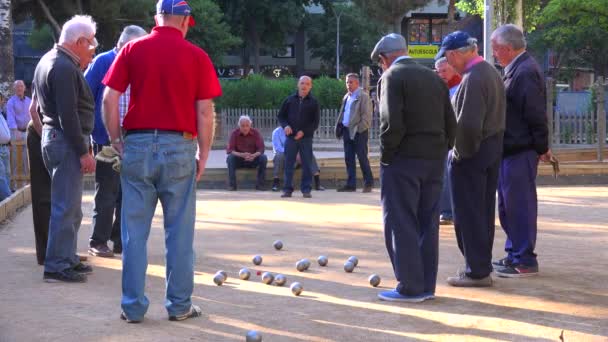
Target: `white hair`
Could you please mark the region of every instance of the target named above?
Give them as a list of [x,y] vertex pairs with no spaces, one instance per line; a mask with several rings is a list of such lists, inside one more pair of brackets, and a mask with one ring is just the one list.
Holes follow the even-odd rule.
[[467,45],[463,47],[456,49],[455,51],[461,52],[463,53],[468,52],[477,51],[478,48],[477,43],[477,39],[472,37],[467,39]]
[[95,22],[90,15],[75,15],[63,25],[59,39],[59,44],[69,43],[70,44],[76,43],[79,38],[97,34],[96,33],[97,26]]
[[443,57],[439,58],[439,59],[435,61],[435,68],[437,68],[441,65],[448,62],[447,58],[446,57]]
[[522,30],[518,26],[511,24],[508,24],[501,26],[494,31],[491,36],[491,40],[493,40],[499,45],[506,45],[510,47],[515,50],[520,50],[526,48],[526,41]]
[[21,84],[25,86],[25,84],[23,80],[15,80],[13,84],[13,86],[17,86],[17,85]]
[[137,38],[147,35],[147,33],[144,29],[139,26],[135,25],[131,25],[124,28],[119,38],[117,45],[118,47],[122,47],[130,41]]
[[251,125],[252,121],[253,120],[249,117],[251,116],[246,115],[242,115],[242,117],[241,115],[238,122],[239,126],[243,121],[248,121]]

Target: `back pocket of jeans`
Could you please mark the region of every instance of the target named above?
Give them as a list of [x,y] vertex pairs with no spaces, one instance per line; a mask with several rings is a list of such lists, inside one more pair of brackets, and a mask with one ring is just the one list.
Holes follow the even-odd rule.
[[195,158],[194,153],[188,149],[182,149],[180,150],[169,150],[164,153],[166,162],[166,165],[169,177],[174,180],[182,180],[193,176],[196,171]]

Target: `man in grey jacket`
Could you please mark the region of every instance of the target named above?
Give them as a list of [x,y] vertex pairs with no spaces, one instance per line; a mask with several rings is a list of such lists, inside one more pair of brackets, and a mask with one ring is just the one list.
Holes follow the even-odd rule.
[[445,56],[450,64],[464,77],[453,99],[457,120],[456,137],[453,150],[450,154],[448,167],[452,188],[453,213],[457,242],[466,262],[466,269],[459,272],[457,276],[448,278],[448,285],[464,287],[492,286],[492,279],[490,275],[492,271],[491,258],[495,227],[495,203],[499,169],[502,153],[505,124],[506,99],[503,83],[497,70],[478,55],[477,41],[464,32],[456,31],[445,37],[436,59]]
[[398,284],[394,290],[381,292],[378,296],[381,300],[403,302],[420,302],[434,298],[438,265],[439,198],[441,190],[447,152],[452,147],[456,126],[456,121],[446,84],[431,70],[415,62],[408,56],[405,39],[400,35],[392,33],[382,38],[372,53],[372,60],[378,61],[384,71],[378,85],[381,129],[380,139],[381,149],[381,196],[384,224],[385,242]]
[[338,139],[342,138],[344,145],[345,161],[348,177],[346,185],[336,190],[339,192],[352,192],[356,191],[356,163],[355,156],[358,158],[360,167],[363,174],[364,182],[363,192],[368,193],[372,191],[373,183],[373,176],[368,157],[368,148],[369,130],[372,118],[372,104],[369,96],[364,89],[359,88],[359,77],[356,73],[351,73],[346,76],[346,85],[348,92],[343,98],[341,108],[336,125],[336,134]]
[[94,123],[94,98],[82,72],[91,61],[97,44],[95,37],[96,25],[90,16],[76,15],[64,24],[58,44],[43,56],[36,68],[34,76],[34,90],[43,119],[42,142],[42,153],[45,165],[51,176],[51,214],[45,262],[44,278],[45,282],[86,282],[86,274],[92,272],[91,267],[80,262],[76,254],[77,236],[83,215],[81,207],[83,180],[83,174],[95,172],[95,162],[89,151],[89,139]]

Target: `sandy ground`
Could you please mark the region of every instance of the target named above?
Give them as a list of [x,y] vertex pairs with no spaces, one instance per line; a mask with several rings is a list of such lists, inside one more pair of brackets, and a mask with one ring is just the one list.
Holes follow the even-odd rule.
[[[147,291],[151,304],[143,324],[127,324],[119,319],[121,259],[89,258],[95,270],[86,284],[48,284],[42,282],[42,268],[35,263],[31,208],[27,208],[0,228],[0,341],[243,341],[248,329],[260,330],[265,341],[454,341],[463,340],[558,341],[563,330],[564,341],[608,341],[608,187],[540,188],[538,253],[542,273],[539,277],[524,279],[497,279],[494,288],[464,289],[448,287],[444,280],[464,263],[456,245],[452,227],[441,227],[439,280],[436,300],[417,304],[392,304],[379,301],[376,297],[378,290],[367,285],[367,277],[372,273],[380,274],[383,288],[394,287],[395,283],[383,242],[378,190],[370,194],[339,194],[334,191],[314,192],[312,201],[297,197],[281,201],[276,193],[206,191],[201,189],[198,194],[195,249],[197,254],[193,301],[204,309],[204,317],[180,322],[169,322],[163,305],[164,289],[164,260],[162,212],[159,206],[150,238]],[[251,281],[239,281],[237,271],[244,265],[254,270],[280,272],[288,276],[288,283],[299,280],[306,289],[301,297],[292,296],[288,288],[264,285],[256,275]],[[84,220],[79,239],[79,250],[85,254],[91,228],[92,192],[85,195]],[[321,268],[315,262],[307,273],[295,271],[294,262],[305,257],[313,259],[322,254],[329,256],[329,267]],[[357,255],[361,262],[354,273],[346,274],[341,267],[348,255]],[[213,285],[212,276],[219,268],[229,272],[228,282],[220,287]],[[498,227],[494,255],[501,258],[504,234]],[[264,265],[255,268],[250,261],[254,254],[264,255]],[[282,251],[273,250],[272,242],[280,238],[286,246]]]

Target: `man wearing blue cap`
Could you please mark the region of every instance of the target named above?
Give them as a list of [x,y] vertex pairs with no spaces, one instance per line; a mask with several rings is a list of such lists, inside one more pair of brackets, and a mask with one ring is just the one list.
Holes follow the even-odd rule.
[[392,33],[384,37],[378,42],[371,55],[372,61],[378,61],[384,72],[378,84],[379,93],[381,161],[380,171],[381,183],[381,195],[384,223],[385,242],[398,284],[394,290],[380,292],[378,296],[381,300],[400,302],[420,302],[434,298],[438,265],[439,200],[445,168],[445,158],[454,141],[456,121],[445,82],[431,70],[416,63],[408,56],[405,39],[400,35]]
[[[185,40],[189,27],[195,24],[187,1],[171,0],[160,0],[157,4],[156,26],[148,36],[130,42],[122,48],[103,81],[106,86],[103,103],[104,121],[113,147],[122,154],[123,160],[120,172],[123,201],[121,227],[123,253],[121,319],[131,323],[142,322],[150,303],[144,292],[147,263],[147,241],[157,203],[160,199],[163,210],[166,253],[166,296],[165,305],[171,322],[201,316],[201,309],[192,303],[194,255],[193,245],[196,202],[196,183],[202,176],[211,146],[213,127],[213,98],[221,95],[221,88],[209,56],[201,49]],[[122,125],[126,132],[123,144],[120,125],[119,98],[129,85],[131,90],[129,109]]]
[[491,257],[495,228],[495,202],[505,123],[506,100],[504,87],[498,71],[478,55],[477,41],[464,32],[456,31],[445,37],[436,58],[446,57],[448,62],[464,77],[453,99],[457,120],[456,137],[453,150],[450,154],[448,167],[452,188],[452,196],[455,231],[458,245],[465,258],[467,268],[459,272],[457,276],[448,278],[448,284],[461,287],[483,287],[492,285],[492,279],[490,275],[492,271]]

